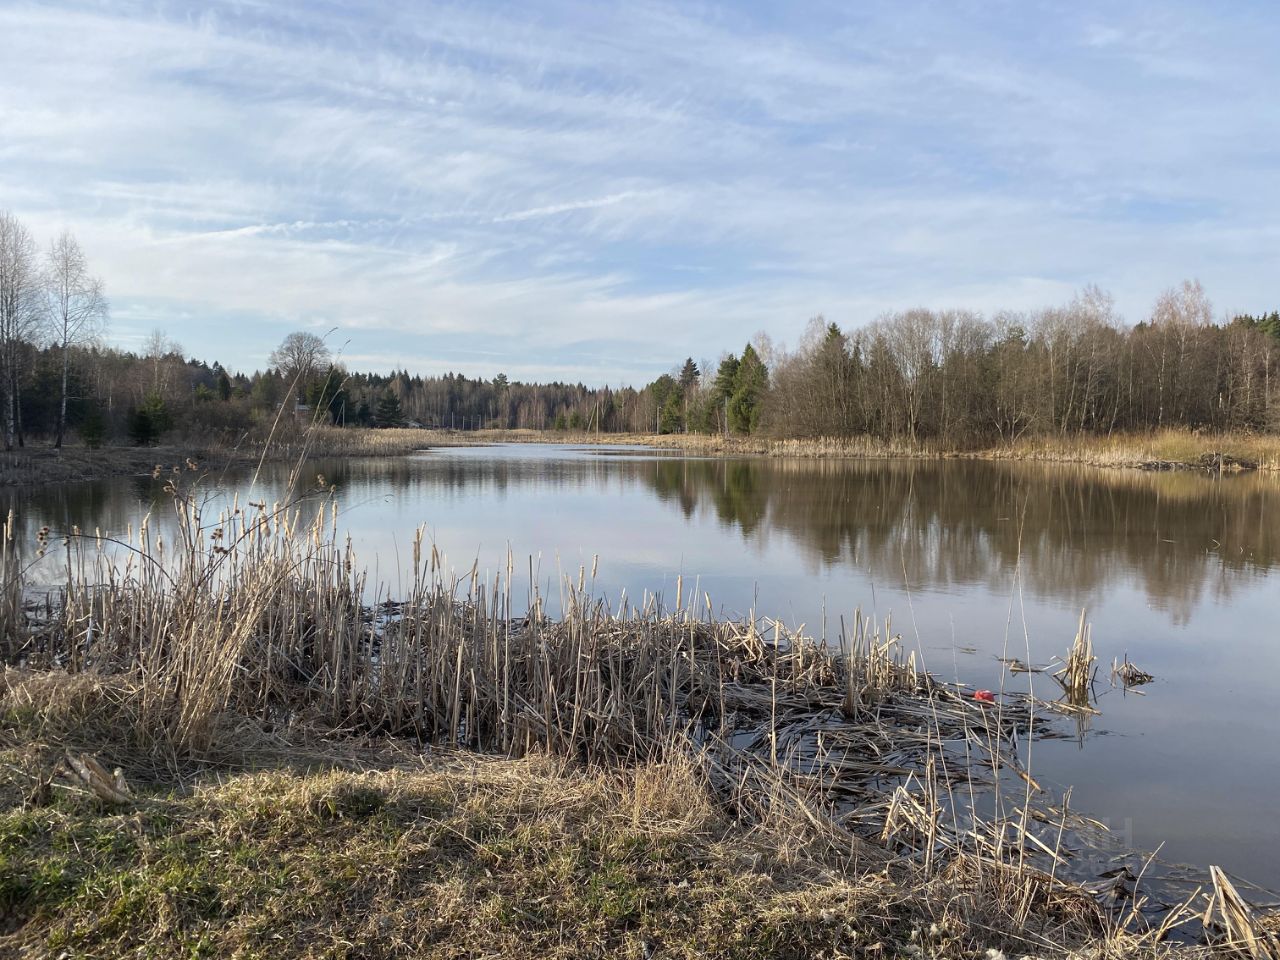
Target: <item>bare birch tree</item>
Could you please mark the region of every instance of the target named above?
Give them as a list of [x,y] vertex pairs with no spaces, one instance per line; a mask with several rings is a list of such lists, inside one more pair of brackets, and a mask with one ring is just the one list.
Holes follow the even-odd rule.
[[100,280],[89,274],[86,258],[74,236],[67,230],[50,244],[46,269],[46,320],[54,346],[60,350],[62,362],[60,399],[54,447],[61,448],[64,439],[67,415],[70,351],[72,347],[94,340],[106,323],[107,305]]
[[[150,392],[167,400],[175,399],[172,388],[178,379],[183,365],[183,346],[160,328],[156,328],[149,334],[142,347],[142,355],[151,366],[151,381]],[[140,397],[148,391],[140,390]]]
[[15,443],[21,443],[21,359],[24,348],[32,343],[37,332],[39,320],[39,273],[35,243],[26,227],[9,212],[0,212],[0,400],[3,404],[4,450],[13,450]]

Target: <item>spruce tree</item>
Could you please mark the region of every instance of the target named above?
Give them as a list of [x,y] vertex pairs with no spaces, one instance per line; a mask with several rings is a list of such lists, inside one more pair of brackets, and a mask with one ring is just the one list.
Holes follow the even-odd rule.
[[388,391],[379,399],[374,414],[375,426],[383,428],[403,426],[403,419],[399,397],[393,392]]
[[733,431],[748,434],[754,432],[759,426],[761,404],[768,382],[768,371],[752,346],[748,344],[744,350],[734,378],[734,390],[729,399],[729,426]]
[[679,382],[682,389],[687,391],[697,383],[700,376],[700,372],[698,367],[690,356],[684,363],[679,376]]

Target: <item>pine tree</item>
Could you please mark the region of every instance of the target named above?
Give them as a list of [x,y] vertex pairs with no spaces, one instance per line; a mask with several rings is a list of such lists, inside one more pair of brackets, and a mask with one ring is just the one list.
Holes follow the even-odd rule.
[[684,428],[682,396],[680,392],[672,390],[668,395],[666,401],[662,404],[659,417],[659,433],[664,434],[682,432]]
[[708,429],[728,431],[729,427],[728,407],[730,398],[734,393],[739,364],[739,360],[735,355],[729,354],[721,360],[710,392],[706,416]]
[[738,357],[730,354],[721,361],[713,385],[713,397],[720,402],[729,397],[734,393],[739,365]]
[[106,434],[106,422],[98,404],[94,403],[88,407],[80,421],[78,429],[82,442],[90,449],[96,449],[101,446]]
[[679,382],[682,389],[687,391],[697,383],[700,376],[700,372],[698,367],[690,356],[684,363],[679,376]]
[[734,389],[729,401],[729,426],[733,431],[749,434],[755,431],[759,426],[761,403],[768,384],[768,371],[752,346],[748,344],[744,350],[734,378]]
[[127,428],[130,436],[136,444],[144,446],[155,445],[172,426],[172,417],[159,393],[154,391],[148,393],[141,406],[130,410],[128,415]]
[[384,428],[401,426],[403,422],[400,401],[394,392],[388,391],[379,399],[374,413],[374,420],[375,426]]

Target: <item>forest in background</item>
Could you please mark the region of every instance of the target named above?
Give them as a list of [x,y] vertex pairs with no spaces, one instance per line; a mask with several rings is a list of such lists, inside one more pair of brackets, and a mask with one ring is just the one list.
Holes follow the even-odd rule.
[[189,436],[232,443],[286,424],[321,420],[341,426],[754,435],[781,437],[871,437],[960,448],[1012,441],[1030,435],[1105,434],[1182,427],[1194,430],[1280,432],[1280,312],[1218,319],[1200,283],[1190,280],[1161,294],[1148,316],[1132,327],[1119,318],[1107,293],[1089,286],[1063,306],[983,316],[970,311],[914,309],[888,314],[851,330],[815,316],[797,347],[788,351],[760,335],[738,352],[700,363],[689,357],[643,387],[589,387],[581,383],[524,383],[497,373],[492,377],[348,371],[316,335],[300,331],[285,338],[265,369],[248,373],[185,355],[180,345],[158,330],[138,352],[102,346],[108,303],[70,233],[58,237],[43,256],[21,222],[0,212],[0,382],[6,450],[32,443],[58,443],[72,429],[89,447],[116,442],[147,444]]

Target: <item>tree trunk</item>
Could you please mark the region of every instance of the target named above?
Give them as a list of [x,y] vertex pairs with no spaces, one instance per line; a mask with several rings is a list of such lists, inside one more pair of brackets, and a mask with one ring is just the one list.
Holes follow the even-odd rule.
[[[14,449],[15,429],[14,405],[11,390],[5,390],[4,403],[4,451],[10,451]],[[3,385],[7,387],[8,383]]]
[[54,449],[61,449],[66,425],[67,401],[69,370],[69,355],[68,344],[64,342],[63,347],[63,362],[61,384],[61,394],[59,415],[54,445]]
[[25,447],[25,434],[23,424],[21,398],[20,384],[15,373],[11,386],[11,394],[12,412],[16,442],[19,448]]

